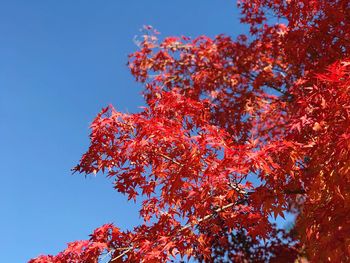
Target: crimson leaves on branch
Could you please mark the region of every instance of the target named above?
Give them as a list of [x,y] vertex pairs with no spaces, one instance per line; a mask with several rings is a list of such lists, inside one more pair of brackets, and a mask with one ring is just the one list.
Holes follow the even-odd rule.
[[[90,147],[74,170],[84,174],[102,172],[113,178],[115,189],[130,199],[143,200],[140,214],[145,223],[129,231],[122,231],[109,223],[95,230],[89,240],[72,242],[64,251],[55,256],[39,256],[30,263],[57,262],[100,262],[104,258],[111,262],[162,262],[191,257],[203,262],[291,262],[305,260],[313,262],[350,262],[350,31],[350,2],[345,0],[240,0],[239,5],[242,15],[241,22],[250,25],[250,35],[239,35],[235,40],[222,34],[213,39],[203,36],[192,40],[186,37],[170,37],[158,42],[156,31],[148,26],[139,50],[129,56],[129,67],[136,80],[143,83],[146,106],[139,114],[124,114],[109,106],[101,111],[91,125]],[[278,230],[269,220],[269,216],[283,216],[286,211],[296,213],[296,222],[291,231]]]

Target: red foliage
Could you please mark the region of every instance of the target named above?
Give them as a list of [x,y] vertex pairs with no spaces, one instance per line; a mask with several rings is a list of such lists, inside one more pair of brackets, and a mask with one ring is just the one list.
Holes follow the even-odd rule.
[[[313,262],[348,262],[350,258],[350,64],[350,3],[344,0],[243,0],[239,2],[242,12],[242,22],[250,25],[250,37],[242,35],[235,40],[221,34],[213,39],[203,36],[195,39],[170,37],[159,43],[149,26],[138,51],[130,55],[129,67],[136,80],[144,84],[144,95],[147,106],[138,114],[125,114],[118,112],[111,106],[103,110],[92,123],[91,144],[75,171],[87,174],[101,171],[114,178],[116,190],[135,200],[141,195],[143,200],[140,214],[146,223],[129,232],[122,232],[110,224],[95,230],[90,240],[70,243],[67,249],[56,256],[42,256],[29,262],[97,262],[100,256],[106,253],[111,256],[110,262],[164,262],[178,255],[211,262],[228,257],[237,262],[248,260],[259,262],[263,261],[292,262],[301,255]],[[269,215],[283,215],[287,210],[297,213],[297,222],[293,233],[297,240],[276,230],[268,219]],[[276,19],[285,23],[275,23]]]

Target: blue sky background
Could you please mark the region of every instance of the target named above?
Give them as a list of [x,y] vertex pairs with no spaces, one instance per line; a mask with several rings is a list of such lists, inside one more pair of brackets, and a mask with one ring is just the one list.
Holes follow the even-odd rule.
[[159,0],[106,0],[102,1],[80,0],[40,1],[0,0],[0,158],[0,207],[2,211],[0,218],[0,253],[2,262],[24,262],[40,254],[54,254],[65,248],[67,242],[87,238],[93,229],[105,223],[112,222],[124,229],[130,228],[138,223],[137,207],[112,189],[111,181],[101,176],[84,178],[80,175],[71,175],[70,169],[76,164],[88,146],[89,124],[101,108],[111,103],[119,110],[133,112],[144,103],[140,94],[142,87],[135,83],[127,68],[127,55],[137,49],[132,39],[143,25],[152,25],[161,32],[161,36],[178,35],[197,36],[203,34],[211,36],[222,33],[234,36],[245,31],[239,23],[238,14],[234,0],[169,1]]

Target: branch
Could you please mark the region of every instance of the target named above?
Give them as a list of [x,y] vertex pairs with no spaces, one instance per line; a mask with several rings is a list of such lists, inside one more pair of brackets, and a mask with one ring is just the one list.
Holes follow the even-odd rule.
[[[197,222],[193,223],[189,223],[184,226],[177,231],[176,232],[175,234],[178,234],[183,231],[193,226],[200,224],[200,223],[213,217],[218,213],[223,211],[233,206],[238,204],[240,201],[239,199],[239,201],[228,204],[215,210],[214,211],[214,212],[203,217],[197,220]],[[126,248],[126,250],[122,253],[115,257],[110,260],[109,263],[111,263],[121,258],[135,248],[134,246],[129,246],[131,247]],[[121,248],[117,248],[113,250],[112,249],[112,253],[117,250],[121,250]]]
[[[121,258],[129,252],[135,247],[132,246],[128,248],[124,251],[124,252],[120,254],[116,257],[111,259],[109,262],[110,263],[115,261],[120,258]],[[113,253],[115,250],[118,250],[118,248],[114,250],[113,249]]]
[[182,227],[179,231],[180,232],[181,232],[191,227],[192,226],[197,225],[202,222],[211,218],[216,214],[225,210],[237,204],[239,202],[233,202],[235,203],[231,203],[215,210],[214,211],[213,213],[207,215],[202,218],[201,218],[195,223],[189,223]]
[[237,186],[237,183],[235,186],[233,183],[229,183],[229,186],[238,193],[244,195],[246,195],[250,193],[248,192],[247,191],[242,189]]
[[285,194],[306,194],[306,191],[303,189],[297,189],[289,190],[287,189],[283,191]]
[[172,158],[168,156],[158,152],[159,155],[168,160],[174,163],[175,164],[179,165],[181,167],[185,166]]

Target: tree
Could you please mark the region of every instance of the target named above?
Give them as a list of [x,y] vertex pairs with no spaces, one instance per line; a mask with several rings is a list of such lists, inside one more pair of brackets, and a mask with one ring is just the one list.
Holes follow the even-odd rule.
[[[104,254],[112,262],[164,262],[177,256],[194,258],[208,262],[262,262],[267,261],[292,262],[303,257],[312,262],[350,262],[350,17],[350,1],[344,0],[240,0],[241,22],[250,25],[250,35],[239,35],[236,41],[222,34],[213,39],[203,36],[193,40],[186,37],[170,37],[158,42],[156,31],[149,26],[140,45],[140,50],[130,55],[129,67],[136,80],[143,83],[146,106],[141,113],[124,114],[109,106],[101,111],[91,125],[91,145],[73,171],[86,174],[101,172],[113,178],[115,189],[130,199],[142,200],[141,215],[145,223],[126,233],[109,224],[96,229],[89,240],[70,243],[67,249],[56,256],[41,256],[29,262],[97,262]],[[269,220],[269,216],[283,216],[286,211],[297,214],[295,226],[291,232],[279,231]]]

